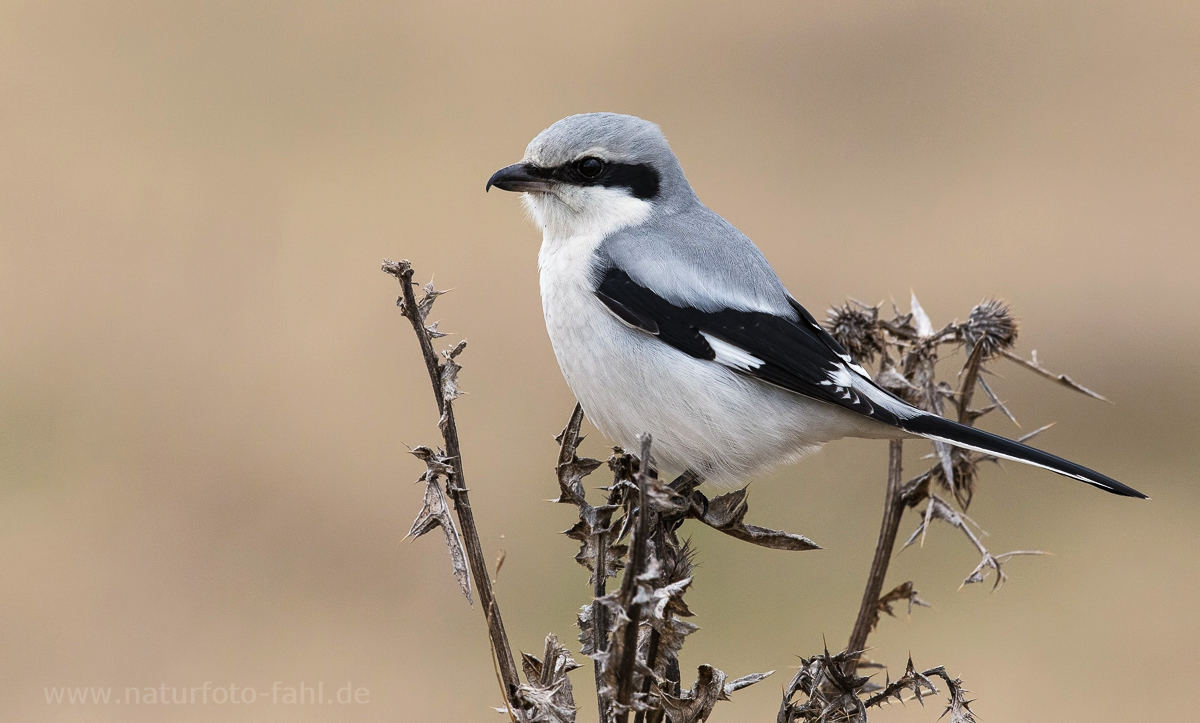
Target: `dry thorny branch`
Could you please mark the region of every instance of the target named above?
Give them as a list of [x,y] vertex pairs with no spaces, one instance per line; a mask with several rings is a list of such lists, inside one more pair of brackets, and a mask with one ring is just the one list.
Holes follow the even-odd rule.
[[[799,721],[866,721],[868,709],[896,700],[903,702],[905,692],[920,703],[927,694],[937,695],[938,691],[930,677],[940,677],[947,685],[949,699],[943,715],[949,713],[951,723],[976,723],[975,718],[964,695],[961,678],[952,679],[942,666],[917,672],[910,657],[904,674],[894,682],[889,680],[882,686],[871,683],[868,677],[857,677],[852,670],[859,653],[844,652],[832,655],[827,651],[810,659],[801,659],[801,666],[786,689],[776,723],[793,723]],[[792,702],[798,693],[807,697],[803,702]]]
[[[560,503],[575,505],[579,520],[564,533],[580,544],[575,560],[588,571],[593,599],[578,612],[580,653],[592,659],[600,723],[690,723],[707,721],[717,702],[773,673],[755,673],[731,680],[717,667],[700,665],[693,685],[682,688],[679,654],[688,636],[697,630],[684,598],[693,581],[693,550],[678,532],[691,519],[738,539],[768,548],[797,551],[820,549],[806,537],[745,523],[748,508],[746,488],[710,499],[698,489],[702,480],[687,471],[669,483],[660,478],[653,462],[651,438],[644,436],[637,456],[616,448],[606,462],[612,480],[595,506],[588,500],[583,481],[606,463],[578,455],[583,409],[577,405],[560,436],[556,470]],[[894,604],[928,607],[910,580],[883,594],[883,586],[904,510],[924,504],[918,524],[901,549],[924,537],[935,519],[961,530],[982,557],[962,584],[982,582],[994,571],[997,590],[1007,578],[1002,565],[1018,555],[1044,554],[1037,551],[989,552],[965,512],[974,496],[979,464],[996,458],[936,443],[930,467],[905,483],[902,477],[902,442],[891,441],[882,527],[859,613],[845,652],[806,657],[784,692],[776,723],[867,720],[868,711],[889,702],[938,695],[935,677],[945,684],[950,723],[975,722],[961,682],[940,666],[918,672],[910,659],[901,677],[877,682],[859,671],[884,667],[861,659],[867,639],[883,613],[894,616]],[[485,563],[468,496],[453,411],[464,341],[437,356],[431,342],[446,335],[426,319],[440,292],[428,283],[416,299],[411,264],[384,262],[384,270],[399,279],[403,291],[398,303],[418,337],[437,402],[444,450],[418,446],[411,452],[426,463],[424,504],[408,535],[416,538],[440,526],[445,534],[455,578],[470,602],[472,577],[484,610],[504,701],[503,712],[519,723],[576,721],[576,711],[569,673],[580,666],[553,634],[546,638],[542,657],[521,655],[525,684],[519,679]],[[1013,353],[1018,328],[1009,308],[996,300],[974,307],[966,320],[936,329],[914,295],[909,312],[882,319],[879,307],[853,301],[830,311],[827,328],[862,365],[880,361],[877,382],[918,407],[970,425],[994,409],[1017,422],[985,380],[990,362],[1005,358],[1065,386],[1098,399],[1104,398],[1070,379]],[[965,352],[956,386],[936,377],[939,353],[947,347]],[[978,386],[991,403],[979,409],[971,406]],[[448,510],[447,496],[458,516],[458,530]],[[607,581],[620,577],[620,586],[610,593]]]

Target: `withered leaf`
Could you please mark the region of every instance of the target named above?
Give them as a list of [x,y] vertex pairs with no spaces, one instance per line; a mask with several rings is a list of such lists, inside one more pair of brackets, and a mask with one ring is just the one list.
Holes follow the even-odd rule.
[[724,685],[723,692],[725,697],[727,697],[736,691],[757,683],[772,675],[776,671],[772,670],[764,673],[755,673],[744,676],[728,682]]
[[748,509],[748,504],[746,500],[748,495],[748,488],[744,488],[711,499],[702,519],[705,523],[718,529],[740,524]]
[[656,513],[669,516],[676,516],[685,514],[691,506],[690,498],[681,494],[659,478],[650,478],[647,489],[647,493],[650,509]]
[[698,629],[697,625],[678,619],[682,617],[691,617],[692,613],[682,597],[692,582],[688,578],[657,587],[653,587],[653,576],[643,576],[639,591],[633,603],[645,606],[648,628],[658,633],[658,651],[654,666],[656,675],[663,675],[669,662],[675,660],[687,637]]
[[599,460],[577,457],[577,450],[584,438],[579,432],[584,416],[582,406],[577,403],[568,424],[554,439],[561,444],[556,469],[560,490],[560,498],[555,502],[576,504],[581,507],[581,516],[587,504],[586,497],[581,481],[602,464]]
[[917,399],[920,390],[894,368],[889,367],[876,375],[875,380],[880,386],[907,401],[911,403]]
[[574,693],[567,673],[580,667],[563,645],[551,634],[546,637],[544,656],[540,659],[527,653],[522,653],[522,667],[528,682],[518,688],[515,698],[519,706],[514,711],[517,719],[523,723],[574,723],[576,708],[573,698]]
[[533,682],[540,680],[542,672],[542,661],[534,655],[525,652],[521,652],[521,662],[523,671],[528,681]]
[[[598,555],[598,532],[586,519],[580,519],[576,524],[564,532],[569,538],[580,541],[580,548],[575,558],[578,563],[586,568],[591,573],[590,584],[596,583],[596,562]],[[605,545],[604,572],[606,578],[615,578],[625,564],[625,558],[628,552],[628,545],[624,544]]]
[[708,719],[714,707],[719,700],[726,699],[725,686],[726,675],[723,671],[706,664],[699,666],[697,679],[690,690],[682,692],[680,696],[676,697],[660,689],[659,694],[668,719],[672,723],[702,723]]
[[468,603],[472,602],[470,578],[463,548],[435,473],[428,471],[424,477],[427,484],[422,507],[407,536],[414,539],[423,535],[440,526],[444,533],[451,560],[453,573]]
[[646,604],[655,619],[663,619],[670,615],[688,617],[693,616],[683,599],[683,595],[691,584],[692,580],[688,578],[683,580],[655,588],[644,588],[635,599],[635,603]]
[[[693,506],[692,514],[709,526],[735,538],[773,549],[799,551],[820,549],[820,547],[807,538],[800,535],[742,523],[748,508],[747,499],[747,487],[715,498],[705,506]],[[693,492],[693,496],[701,494]]]
[[576,624],[580,631],[578,639],[581,644],[581,653],[590,657],[597,652],[595,633],[595,608],[592,603],[582,606],[577,616]]
[[912,319],[917,335],[923,337],[931,337],[934,333],[934,329],[931,320],[916,297],[915,292],[911,293],[910,307]]
[[599,460],[585,457],[583,458],[574,457],[569,461],[558,465],[558,476],[560,488],[560,498],[554,501],[561,503],[569,503],[578,505],[586,504],[586,500],[582,485],[582,480],[589,475],[603,463]]
[[564,677],[554,685],[549,687],[522,685],[518,687],[515,696],[521,707],[515,709],[514,713],[519,723],[574,723],[576,709],[569,681]]
[[457,376],[462,367],[455,360],[468,344],[465,339],[453,347],[441,352],[446,361],[441,365],[441,377],[442,397],[445,402],[451,402],[463,394],[457,384]]
[[417,303],[417,310],[420,322],[424,323],[437,297],[449,292],[448,291],[438,290],[434,287],[432,279],[422,288],[423,294]]
[[698,626],[692,623],[675,618],[654,619],[650,623],[659,634],[659,651],[655,666],[655,674],[661,676],[666,675],[666,669],[673,661],[677,661],[678,655],[686,641],[687,637],[698,630]]
[[876,622],[878,621],[878,613],[884,613],[895,618],[893,604],[900,601],[906,601],[909,615],[914,605],[921,607],[932,607],[928,602],[919,597],[912,581],[906,581],[881,597],[878,603]]
[[448,333],[442,332],[438,329],[439,322],[434,321],[434,323],[425,327],[426,331],[431,339],[442,338],[448,335]]
[[430,475],[450,477],[454,472],[452,462],[453,458],[445,456],[441,451],[435,451],[429,447],[423,445],[408,450],[411,454],[426,463],[427,467],[426,473],[419,479],[423,479]]

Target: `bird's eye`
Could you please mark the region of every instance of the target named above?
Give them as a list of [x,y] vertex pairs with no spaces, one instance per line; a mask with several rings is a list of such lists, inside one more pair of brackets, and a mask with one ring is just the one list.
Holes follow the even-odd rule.
[[587,157],[577,162],[577,168],[580,174],[586,178],[593,179],[599,176],[604,169],[605,163],[601,160],[594,157]]

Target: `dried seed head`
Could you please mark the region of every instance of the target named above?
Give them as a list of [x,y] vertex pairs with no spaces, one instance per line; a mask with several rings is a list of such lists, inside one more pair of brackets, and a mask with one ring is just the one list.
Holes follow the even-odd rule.
[[870,363],[876,356],[884,351],[884,341],[882,329],[878,322],[878,307],[852,301],[829,310],[825,326],[833,337],[860,363]]
[[1009,349],[1014,345],[1018,335],[1018,325],[1012,314],[1010,306],[999,300],[992,299],[976,305],[972,310],[962,330],[964,341],[972,348],[978,345],[982,346],[983,360],[987,360],[1003,350]]
[[677,545],[673,544],[669,540],[662,551],[663,563],[662,575],[666,584],[675,583],[693,576],[695,551],[688,539]]

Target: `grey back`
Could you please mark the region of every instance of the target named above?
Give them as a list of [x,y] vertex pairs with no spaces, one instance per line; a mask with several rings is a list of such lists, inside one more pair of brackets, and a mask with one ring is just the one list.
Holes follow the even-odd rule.
[[766,259],[752,241],[720,216],[698,202],[683,211],[668,213],[655,212],[646,223],[619,231],[605,239],[598,250],[597,273],[610,264],[628,273],[631,279],[672,303],[711,312],[727,308],[762,311],[797,319],[795,310],[790,305],[788,292]]

